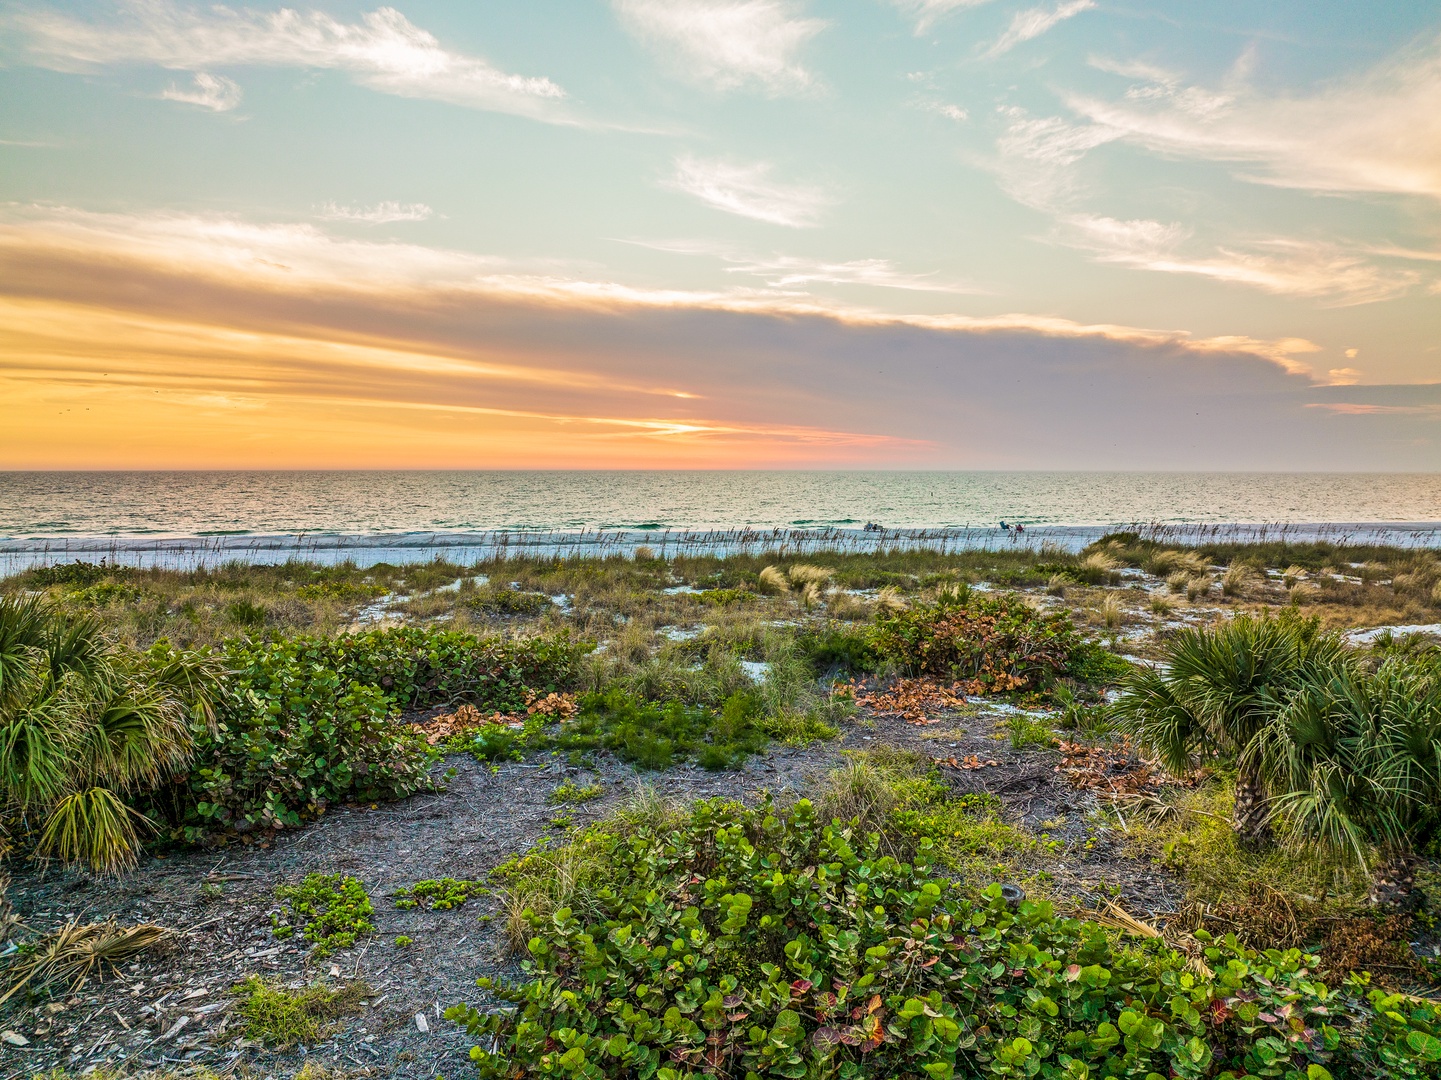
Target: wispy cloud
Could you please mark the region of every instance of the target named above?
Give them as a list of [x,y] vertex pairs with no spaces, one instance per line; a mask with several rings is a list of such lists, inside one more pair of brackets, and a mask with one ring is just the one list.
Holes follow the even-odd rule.
[[960,295],[983,295],[986,290],[967,284],[944,279],[936,272],[916,273],[900,270],[891,260],[876,258],[844,260],[829,260],[777,254],[755,255],[708,243],[683,241],[665,242],[627,240],[623,242],[654,250],[677,254],[714,257],[726,264],[724,272],[761,277],[772,289],[791,290],[817,284],[857,286]]
[[1099,261],[1157,272],[1196,275],[1225,283],[1247,286],[1274,294],[1321,299],[1331,306],[1350,306],[1400,297],[1420,283],[1420,275],[1411,270],[1384,268],[1367,259],[1364,254],[1332,243],[1272,237],[1253,241],[1244,247],[1227,245],[1201,257],[1183,255],[1178,248],[1191,236],[1191,230],[1179,225],[1146,220],[1118,220],[1107,216],[1071,215],[1062,220],[1072,243],[1093,252]]
[[931,28],[934,24],[953,12],[958,10],[980,6],[991,0],[891,0],[891,5],[913,18],[916,33],[921,34]]
[[1017,13],[1006,31],[983,55],[995,57],[1005,53],[1020,44],[1042,35],[1061,22],[1096,6],[1095,0],[1069,0],[1052,9],[1035,8]]
[[1122,134],[1102,124],[1077,124],[1058,117],[1034,117],[1021,108],[1012,106],[1000,109],[1006,126],[997,141],[997,158],[994,165],[1001,186],[1016,200],[1032,208],[1055,212],[1079,194],[1079,182],[1074,168],[1091,150],[1120,138]]
[[395,201],[383,201],[373,206],[367,207],[343,206],[332,201],[322,204],[320,215],[321,219],[371,224],[384,224],[428,220],[433,214],[432,207],[422,203],[403,204]]
[[221,6],[195,10],[158,0],[129,6],[121,19],[104,23],[81,20],[58,10],[18,10],[0,17],[0,25],[19,36],[32,62],[60,70],[84,70],[112,65],[146,63],[186,72],[225,66],[263,66],[345,70],[370,89],[406,97],[432,99],[472,108],[518,114],[556,122],[572,122],[556,108],[565,92],[548,78],[507,74],[483,58],[450,51],[392,7],[381,7],[349,24],[322,12],[236,10]]
[[674,174],[665,182],[665,186],[686,193],[719,210],[760,221],[796,228],[814,226],[833,199],[825,189],[812,185],[781,183],[770,178],[772,167],[768,162],[744,164],[684,156],[676,160]]
[[827,25],[824,21],[803,16],[801,5],[793,0],[613,0],[614,8],[629,31],[661,55],[674,71],[686,78],[724,91],[752,85],[774,94],[803,92],[816,84],[815,76],[801,64],[799,54],[804,45]]
[[235,82],[225,77],[197,71],[193,77],[191,87],[178,87],[173,83],[158,96],[163,99],[194,105],[218,112],[229,111],[238,106],[243,96],[241,89]]
[[1441,37],[1418,43],[1362,75],[1342,78],[1310,96],[1286,96],[1249,87],[1235,78],[1222,90],[1184,85],[1166,72],[1112,69],[1147,81],[1128,89],[1120,101],[1071,94],[1066,101],[1081,117],[1114,131],[1116,136],[1163,155],[1253,165],[1240,176],[1254,182],[1319,191],[1403,193],[1441,199]]

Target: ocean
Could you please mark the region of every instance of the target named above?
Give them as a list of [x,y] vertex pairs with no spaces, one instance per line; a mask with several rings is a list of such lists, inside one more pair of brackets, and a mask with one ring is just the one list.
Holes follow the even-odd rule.
[[[985,547],[1000,543],[1050,544],[1075,549],[1111,528],[1156,528],[1174,535],[1294,536],[1433,545],[1441,543],[1441,476],[1426,474],[950,472],[491,471],[177,472],[0,472],[0,572],[44,562],[103,556],[129,563],[189,565],[232,558],[271,562],[293,557],[413,562],[443,555],[464,562],[503,549],[558,553],[627,551],[640,544],[672,550],[729,550],[786,543],[798,550],[834,546],[862,549],[887,543]],[[1001,520],[1026,526],[1024,535],[998,529]]]

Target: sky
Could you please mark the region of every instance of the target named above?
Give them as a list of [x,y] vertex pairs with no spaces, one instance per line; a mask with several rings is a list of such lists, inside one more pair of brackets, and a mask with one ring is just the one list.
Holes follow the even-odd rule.
[[1441,9],[1432,3],[1032,0],[439,0],[239,6],[159,0],[0,3],[0,468],[959,468],[1441,471]]

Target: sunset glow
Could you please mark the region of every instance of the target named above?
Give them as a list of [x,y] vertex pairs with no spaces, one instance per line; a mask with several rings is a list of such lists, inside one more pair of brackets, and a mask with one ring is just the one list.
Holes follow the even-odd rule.
[[215,7],[161,1],[0,7],[6,65],[0,69],[0,461],[6,468],[327,467],[1070,467],[1431,469],[1441,466],[1441,26],[1426,5],[1397,5],[1361,26],[1351,5],[1221,6],[1214,25],[1191,26],[1185,5],[1141,16],[1078,3],[1048,9],[868,1],[824,9],[798,1],[565,4],[573,19],[535,8]]

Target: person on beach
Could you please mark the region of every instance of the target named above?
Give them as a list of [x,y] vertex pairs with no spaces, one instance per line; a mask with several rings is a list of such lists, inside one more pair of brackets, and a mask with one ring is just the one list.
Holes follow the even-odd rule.
[[1015,526],[1015,530],[1018,534],[1020,533],[1024,533],[1025,530],[1023,524],[1017,523]]
[[1002,531],[1009,531],[1010,527],[1005,520],[1000,520],[1000,527]]

